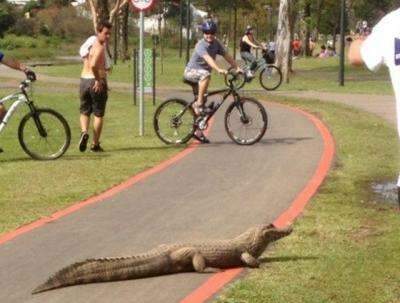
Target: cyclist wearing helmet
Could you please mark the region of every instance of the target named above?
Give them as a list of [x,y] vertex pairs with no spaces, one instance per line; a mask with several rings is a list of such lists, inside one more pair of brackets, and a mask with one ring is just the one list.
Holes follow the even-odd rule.
[[[184,78],[189,81],[199,84],[198,98],[193,107],[196,115],[200,114],[203,108],[204,102],[204,95],[207,91],[210,81],[212,68],[221,74],[227,74],[227,70],[219,67],[216,62],[215,59],[217,55],[223,56],[225,60],[239,72],[241,71],[234,60],[226,51],[222,45],[221,42],[216,39],[217,25],[213,21],[209,20],[202,24],[203,39],[202,39],[196,44],[194,52],[184,71]],[[199,129],[195,135],[198,140],[203,143],[209,143],[209,141]]]
[[247,72],[247,77],[250,78],[254,77],[254,70],[256,69],[257,65],[256,59],[255,57],[251,52],[251,48],[259,49],[263,48],[262,47],[255,39],[253,35],[253,29],[250,25],[246,27],[245,35],[241,38],[240,45],[240,51],[241,57],[246,63],[250,64],[250,69],[248,73]]
[[[4,53],[0,50],[0,63],[1,63],[7,66],[16,70],[20,70],[20,71],[24,72],[29,79],[34,80],[36,79],[36,76],[34,72],[29,69],[23,64],[16,60],[11,58],[5,58],[5,57]],[[0,103],[0,125],[7,112],[3,104]],[[0,153],[4,151],[0,147]]]

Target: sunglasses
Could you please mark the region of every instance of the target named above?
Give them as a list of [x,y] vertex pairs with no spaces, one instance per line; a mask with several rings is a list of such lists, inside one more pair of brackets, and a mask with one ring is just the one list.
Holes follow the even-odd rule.
[[209,35],[214,35],[217,33],[214,31],[205,31],[202,33]]

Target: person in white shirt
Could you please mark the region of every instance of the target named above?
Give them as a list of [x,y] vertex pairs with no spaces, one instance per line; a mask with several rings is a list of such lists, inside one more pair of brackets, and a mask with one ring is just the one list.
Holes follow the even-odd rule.
[[[371,71],[377,71],[383,64],[387,66],[389,70],[396,101],[397,125],[399,135],[400,137],[400,8],[383,17],[377,25],[372,30],[371,34],[366,37],[361,37],[352,43],[349,50],[348,57],[351,64],[356,65],[360,65],[364,63]],[[399,200],[400,204],[400,175],[397,184]]]

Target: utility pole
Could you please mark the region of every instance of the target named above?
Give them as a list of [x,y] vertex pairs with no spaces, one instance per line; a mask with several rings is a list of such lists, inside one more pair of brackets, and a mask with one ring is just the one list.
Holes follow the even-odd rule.
[[340,40],[340,61],[339,80],[339,84],[340,86],[344,86],[344,79],[345,59],[345,0],[341,0],[341,19]]
[[191,41],[190,37],[191,25],[191,12],[190,8],[191,2],[190,0],[187,0],[187,22],[186,26],[187,34],[187,40],[186,57],[186,65],[189,61],[190,57],[190,47]]
[[183,6],[184,5],[183,1],[180,1],[180,42],[179,53],[179,57],[182,58],[183,48],[183,22],[184,20],[183,15],[184,17]]
[[235,61],[236,59],[236,53],[237,29],[237,0],[235,0],[234,3],[234,23],[233,40],[233,57]]

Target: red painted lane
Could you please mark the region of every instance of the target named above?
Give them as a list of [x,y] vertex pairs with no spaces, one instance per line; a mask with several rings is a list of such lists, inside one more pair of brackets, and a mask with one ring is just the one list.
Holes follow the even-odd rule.
[[[322,121],[315,116],[300,109],[284,105],[279,104],[277,105],[286,107],[305,116],[313,123],[320,133],[324,143],[324,150],[317,168],[313,176],[302,191],[299,194],[292,203],[290,207],[273,222],[275,226],[280,227],[288,226],[300,215],[311,198],[315,194],[327,175],[331,166],[335,152],[335,144],[332,135]],[[242,268],[223,271],[212,276],[197,289],[183,299],[180,303],[202,303],[209,299],[230,282],[245,270]]]

